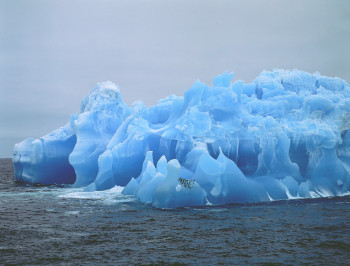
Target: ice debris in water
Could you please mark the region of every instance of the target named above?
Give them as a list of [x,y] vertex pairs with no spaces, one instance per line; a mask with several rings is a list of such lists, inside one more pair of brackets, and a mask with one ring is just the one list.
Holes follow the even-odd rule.
[[209,203],[215,204],[259,202],[302,197],[317,197],[341,195],[350,190],[350,86],[343,80],[295,70],[289,71],[275,69],[271,72],[264,71],[252,83],[246,84],[240,80],[232,83],[233,73],[224,73],[214,78],[213,87],[197,82],[181,97],[171,95],[148,108],[140,101],[129,107],[123,102],[119,89],[111,82],[99,83],[89,95],[82,101],[80,113],[73,115],[67,125],[39,139],[27,139],[14,146],[13,160],[16,180],[29,183],[51,184],[56,183],[67,183],[77,187],[86,187],[84,191],[107,190],[117,185],[125,187],[122,193],[135,196],[139,200],[160,208],[174,208],[182,206],[197,206]]

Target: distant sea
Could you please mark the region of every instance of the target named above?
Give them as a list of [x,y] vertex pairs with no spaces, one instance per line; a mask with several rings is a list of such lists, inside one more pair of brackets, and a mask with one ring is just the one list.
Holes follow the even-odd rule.
[[0,159],[0,264],[51,264],[100,264],[112,265],[119,264],[234,264],[240,265],[253,264],[291,264],[350,265],[350,196],[305,200],[295,200],[256,204],[212,206],[171,210],[160,210],[138,202],[132,197],[122,195],[120,187],[101,192],[84,192],[80,189],[56,186],[47,186],[35,187],[14,182],[13,167],[10,159]]

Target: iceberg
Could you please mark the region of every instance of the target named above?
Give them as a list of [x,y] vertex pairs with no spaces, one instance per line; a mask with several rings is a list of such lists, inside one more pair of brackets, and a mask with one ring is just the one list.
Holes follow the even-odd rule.
[[27,139],[14,146],[13,154],[14,176],[17,181],[33,184],[71,184],[75,187],[85,187],[84,191],[100,191],[122,185],[124,195],[132,195],[140,201],[158,208],[173,208],[211,204],[250,203],[299,198],[325,197],[342,195],[350,191],[350,87],[348,83],[338,78],[325,77],[317,73],[312,74],[297,70],[274,69],[273,71],[264,71],[251,83],[246,84],[240,80],[232,82],[234,74],[226,72],[215,77],[211,86],[198,81],[180,97],[173,95],[159,101],[156,105],[148,107],[139,101],[128,107],[122,100],[120,89],[112,82],[99,83],[82,102],[80,112],[72,115],[68,124],[39,139]]

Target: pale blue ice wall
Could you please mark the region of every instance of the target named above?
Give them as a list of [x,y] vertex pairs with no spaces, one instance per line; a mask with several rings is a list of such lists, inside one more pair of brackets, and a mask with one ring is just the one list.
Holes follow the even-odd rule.
[[76,177],[74,169],[69,163],[68,158],[73,150],[76,143],[76,136],[73,129],[73,126],[76,116],[72,115],[69,123],[65,126],[56,130],[49,134],[38,139],[29,138],[14,146],[12,159],[14,167],[14,173],[16,181],[27,182],[25,183],[47,185],[56,183],[57,184],[70,184],[75,182]]
[[[126,187],[124,193],[135,195],[139,200],[152,203],[155,207],[170,207],[202,205],[208,202],[218,204],[233,202],[256,202],[297,197],[312,197],[343,194],[350,189],[350,86],[339,78],[330,78],[295,70],[289,71],[277,70],[270,72],[263,72],[250,84],[245,84],[241,81],[231,82],[234,74],[226,72],[214,78],[213,87],[197,82],[181,97],[171,96],[148,108],[139,101],[129,108],[122,101],[119,90],[111,83],[101,83],[83,100],[81,113],[73,117],[69,126],[72,138],[77,138],[65,154],[77,175],[75,186],[88,186],[86,190],[105,190],[117,185]],[[37,147],[36,141],[27,140],[15,146],[13,159],[16,171],[15,178],[26,182],[53,183],[67,182],[62,171],[62,180],[37,167],[38,157],[42,158],[42,162],[55,162],[55,156],[45,157]],[[52,151],[65,144],[57,137],[59,141]],[[179,177],[190,183],[190,188],[180,181]],[[52,154],[49,146],[44,152]],[[67,159],[62,166],[69,167]],[[68,183],[75,182],[72,177]]]

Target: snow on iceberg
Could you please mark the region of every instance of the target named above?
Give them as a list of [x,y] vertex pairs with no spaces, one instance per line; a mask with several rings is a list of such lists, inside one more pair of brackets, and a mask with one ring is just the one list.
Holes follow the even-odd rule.
[[233,73],[224,73],[214,78],[212,87],[198,81],[181,97],[171,95],[148,108],[140,101],[129,107],[123,102],[119,89],[111,82],[98,83],[95,88],[82,102],[80,113],[73,115],[67,125],[39,139],[27,139],[14,146],[13,160],[16,181],[46,184],[71,184],[75,187],[85,187],[85,191],[106,190],[116,186],[124,186],[123,194],[133,195],[139,200],[160,208],[170,208],[215,204],[261,202],[274,200],[342,195],[350,190],[350,86],[343,80],[295,70],[289,71],[275,69],[271,72],[264,71],[250,85],[238,80],[232,84]]

